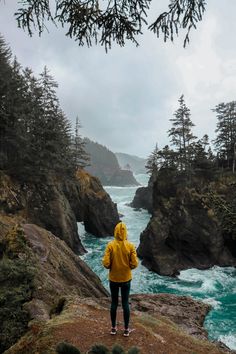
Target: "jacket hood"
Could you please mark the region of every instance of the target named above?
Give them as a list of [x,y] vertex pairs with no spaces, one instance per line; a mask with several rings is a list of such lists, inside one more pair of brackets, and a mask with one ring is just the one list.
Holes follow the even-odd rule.
[[121,222],[119,222],[116,226],[114,232],[114,236],[116,240],[123,241],[127,239],[127,228],[125,223]]

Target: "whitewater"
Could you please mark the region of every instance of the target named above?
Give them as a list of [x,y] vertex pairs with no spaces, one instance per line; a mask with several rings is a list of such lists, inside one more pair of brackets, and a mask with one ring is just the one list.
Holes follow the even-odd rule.
[[[216,267],[206,270],[189,269],[181,272],[177,278],[162,276],[148,270],[140,264],[133,272],[133,276],[131,293],[170,293],[180,295],[187,295],[200,300],[211,305],[212,309],[206,318],[204,325],[208,332],[209,338],[219,340],[226,344],[230,349],[236,349],[236,269],[232,267],[222,268]],[[140,234],[145,228],[150,218],[150,214],[144,210],[135,210],[127,205],[133,200],[137,187],[104,187],[116,204],[119,212],[122,216],[122,220],[127,224],[129,240],[138,246]],[[108,290],[108,285],[107,270],[102,267],[101,260],[107,243],[113,237],[103,238],[97,238],[85,231],[83,225],[79,223],[78,227],[82,242],[87,252],[82,258],[100,278]],[[148,176],[143,174],[135,176],[141,185],[147,185]]]

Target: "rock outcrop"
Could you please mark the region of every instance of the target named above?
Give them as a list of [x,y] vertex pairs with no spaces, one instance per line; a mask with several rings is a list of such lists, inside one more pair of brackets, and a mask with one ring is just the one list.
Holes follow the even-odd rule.
[[[205,332],[202,327],[202,323],[209,308],[205,305],[186,297],[179,297],[172,295],[160,294],[162,295],[144,295],[132,295],[132,327],[134,330],[131,334],[128,340],[123,335],[122,325],[123,321],[122,311],[118,309],[118,332],[115,339],[115,343],[120,345],[126,350],[133,346],[140,348],[140,354],[181,354],[185,353],[212,354],[234,353],[219,343],[212,343],[207,341]],[[62,312],[57,316],[53,317],[49,320],[42,322],[32,322],[29,327],[29,331],[25,336],[20,339],[18,343],[8,350],[5,354],[30,354],[54,352],[57,344],[63,341],[71,344],[80,349],[82,353],[88,353],[90,348],[95,343],[101,343],[110,349],[114,344],[114,336],[110,336],[108,327],[110,299],[83,298],[75,296],[66,298],[65,304]]]
[[66,180],[62,180],[54,176],[48,176],[44,181],[40,180],[29,182],[21,183],[5,175],[1,174],[0,179],[0,213],[15,215],[20,215],[28,222],[34,223],[50,231],[57,236],[62,239],[77,253],[81,254],[85,251],[80,241],[77,229],[77,222],[84,221],[86,231],[93,233],[94,235],[104,237],[113,234],[114,227],[119,218],[116,206],[111,200],[109,196],[104,190],[98,179],[89,175],[88,173],[81,172],[77,174],[76,179]]
[[109,182],[108,180],[108,185],[115,186],[138,186],[139,184],[136,180],[134,176],[132,171],[119,169],[111,176]]
[[[236,209],[233,203],[236,197],[236,189],[233,189],[232,182],[221,184],[218,182],[210,185],[200,190],[196,187],[189,188],[185,185],[174,175],[166,171],[160,174],[153,186],[153,212],[151,220],[140,237],[140,244],[138,248],[138,254],[143,260],[143,264],[149,269],[163,275],[176,275],[180,270],[194,267],[201,269],[205,269],[214,265],[225,266],[236,266]],[[229,222],[227,215],[223,216],[228,207],[231,221],[235,218],[235,229],[227,226]],[[229,196],[232,203],[226,206]]]
[[151,214],[153,211],[153,184],[155,179],[152,175],[149,180],[148,185],[145,187],[140,187],[136,190],[135,195],[132,202],[131,201],[130,206],[136,209],[140,209],[141,208],[145,209]]
[[130,206],[136,209],[140,209],[141,208],[145,209],[150,213],[152,213],[153,209],[152,198],[152,188],[149,186],[145,187],[139,187],[136,191],[135,195],[132,202],[131,201]]
[[103,297],[108,295],[100,280],[82,260],[61,240],[50,232],[33,224],[20,223],[18,218],[12,218],[0,215],[0,262],[1,272],[5,274],[0,276],[1,296],[0,327],[0,351],[15,342],[22,334],[28,330],[27,324],[29,320],[48,321],[53,314],[58,314],[63,308],[66,296],[95,297]]
[[85,168],[92,175],[98,177],[102,184],[106,186],[138,186],[139,184],[136,180],[134,176],[132,171],[128,169],[121,169],[115,154],[104,146],[98,143],[93,142],[87,138],[84,139],[85,145],[85,149],[86,153],[90,156],[90,165]]
[[115,153],[116,156],[121,167],[121,168],[125,169],[125,167],[129,166],[133,173],[134,172],[136,174],[145,174],[146,172],[146,170],[145,166],[147,162],[147,159],[141,158],[137,156],[124,153]]

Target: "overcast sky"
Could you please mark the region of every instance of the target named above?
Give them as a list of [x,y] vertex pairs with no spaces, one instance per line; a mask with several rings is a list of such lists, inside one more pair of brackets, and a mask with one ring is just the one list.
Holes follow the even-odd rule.
[[[81,134],[106,146],[114,152],[124,152],[144,157],[150,154],[157,142],[160,149],[169,142],[167,131],[171,126],[169,121],[178,107],[178,100],[182,93],[191,112],[191,119],[195,125],[194,132],[200,139],[206,133],[213,139],[216,122],[215,113],[210,110],[218,103],[236,100],[236,48],[235,44],[236,24],[235,18],[236,8],[236,0],[209,0],[204,19],[190,35],[190,43],[184,50],[182,37],[171,43],[166,43],[147,32],[139,39],[140,47],[128,43],[123,49],[115,45],[106,55],[104,48],[97,46],[91,48],[79,47],[76,42],[66,37],[63,30],[50,27],[50,33],[44,32],[40,39],[37,34],[30,38],[24,30],[18,29],[13,15],[17,6],[17,1],[13,0],[8,1],[0,0],[0,32],[23,67],[30,66],[38,75],[46,64],[59,85],[58,94],[62,108],[74,125],[77,114],[83,126]],[[151,11],[151,18],[155,19],[155,14],[167,8],[168,0],[153,0],[154,5]]]

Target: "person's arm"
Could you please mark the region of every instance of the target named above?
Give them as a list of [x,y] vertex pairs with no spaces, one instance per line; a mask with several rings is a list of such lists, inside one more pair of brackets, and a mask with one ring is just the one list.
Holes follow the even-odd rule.
[[110,244],[108,243],[107,247],[106,247],[104,255],[102,261],[103,266],[108,269],[112,268],[111,267],[112,253],[112,248]]
[[138,265],[138,260],[136,250],[134,245],[133,244],[131,249],[130,256],[130,267],[131,269],[135,269]]

